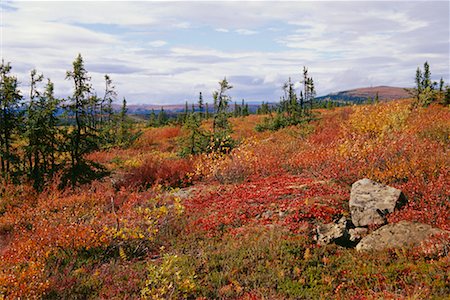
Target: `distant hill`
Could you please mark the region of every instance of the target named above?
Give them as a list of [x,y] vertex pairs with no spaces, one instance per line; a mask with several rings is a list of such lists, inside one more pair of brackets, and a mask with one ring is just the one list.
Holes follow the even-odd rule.
[[[378,92],[379,101],[387,101],[397,99],[409,98],[410,96],[405,88],[385,86],[378,86],[376,87],[370,87],[360,88],[332,93],[316,98],[317,101],[327,101],[346,102],[361,103],[367,101],[368,97],[374,98]],[[167,113],[169,116],[173,116],[185,110],[185,104],[156,105],[152,104],[131,104],[127,106],[129,114],[138,115],[149,115],[152,109],[158,114],[162,106]],[[254,113],[260,105],[260,103],[253,102],[249,102],[249,112]],[[114,107],[115,111],[120,111],[120,105],[116,104]],[[212,104],[211,103],[209,109],[212,113]],[[279,102],[274,102],[269,105],[275,105]],[[233,103],[231,103],[230,108],[233,109]],[[189,109],[191,109],[191,103],[189,103]]]
[[408,92],[403,88],[398,87],[382,86],[378,86],[376,87],[371,87],[361,88],[343,91],[326,95],[325,96],[317,97],[317,100],[321,101],[325,101],[329,100],[334,101],[342,101],[353,102],[358,103],[366,101],[369,97],[374,98],[378,92],[379,100],[383,101],[387,101],[397,99],[409,98],[410,96]]

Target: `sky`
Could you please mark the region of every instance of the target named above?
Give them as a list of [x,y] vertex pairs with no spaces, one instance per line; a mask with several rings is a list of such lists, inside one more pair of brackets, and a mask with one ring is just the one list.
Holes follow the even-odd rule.
[[120,98],[125,97],[130,104],[174,104],[197,101],[199,92],[211,103],[212,93],[218,86],[218,82],[225,77],[234,88],[228,92],[235,102],[244,99],[249,102],[278,101],[282,94],[282,85],[290,77],[299,87],[303,65],[307,67],[316,84],[317,95],[323,95],[353,88],[383,85],[413,87],[416,68],[426,61],[430,63],[432,79],[450,82],[449,59],[450,35],[449,1],[238,1],[49,1],[13,1],[1,0],[1,58],[12,65],[12,73],[18,77],[24,95],[28,94],[30,71],[34,68],[54,82],[57,96],[65,98],[72,94],[72,82],[64,78],[79,52],[82,56],[93,86],[100,97],[104,92],[104,74],[110,74]]

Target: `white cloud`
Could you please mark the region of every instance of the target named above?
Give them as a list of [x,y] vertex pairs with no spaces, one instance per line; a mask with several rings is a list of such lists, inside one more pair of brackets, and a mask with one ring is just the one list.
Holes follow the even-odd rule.
[[253,35],[258,33],[257,31],[246,29],[236,29],[235,32],[241,35]]
[[412,85],[415,68],[426,60],[430,62],[432,75],[449,80],[449,2],[381,2],[377,1],[351,2],[307,2],[303,1],[261,2],[163,2],[68,2],[62,1],[53,3],[7,2],[16,9],[6,8],[3,13],[3,26],[2,55],[12,66],[20,81],[27,86],[30,68],[36,68],[54,81],[57,93],[64,97],[70,93],[71,83],[65,80],[65,73],[78,53],[82,53],[93,80],[94,86],[100,93],[103,88],[102,74],[110,73],[121,95],[126,96],[130,102],[179,102],[196,98],[201,87],[206,97],[217,87],[217,81],[226,76],[236,80],[232,94],[236,97],[251,100],[277,100],[284,80],[290,76],[299,80],[301,67],[306,64],[315,80],[319,94],[365,85],[389,84],[402,86]]
[[230,31],[228,29],[222,28],[218,28],[214,30],[218,31],[217,32],[227,33]]
[[191,23],[189,22],[181,22],[179,23],[173,24],[174,29],[175,28],[182,29],[188,29],[193,27]]
[[149,46],[154,47],[160,47],[164,46],[168,44],[166,41],[160,40],[154,40],[156,41],[152,41],[148,43]]

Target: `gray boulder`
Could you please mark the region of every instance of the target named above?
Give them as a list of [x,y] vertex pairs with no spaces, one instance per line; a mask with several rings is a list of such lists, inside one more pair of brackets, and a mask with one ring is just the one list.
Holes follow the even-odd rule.
[[393,248],[399,248],[419,245],[421,242],[426,240],[434,234],[449,233],[445,231],[426,224],[410,222],[408,221],[402,221],[398,223],[386,225],[376,230],[362,239],[356,246],[356,250],[378,251]]
[[353,224],[357,227],[380,224],[387,224],[386,215],[406,204],[407,200],[403,193],[398,189],[381,184],[368,179],[361,179],[353,184],[352,186],[349,205]]

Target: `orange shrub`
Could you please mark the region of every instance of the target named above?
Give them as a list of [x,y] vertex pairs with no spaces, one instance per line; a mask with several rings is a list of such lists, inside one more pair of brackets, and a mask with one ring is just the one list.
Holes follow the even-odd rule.
[[167,127],[156,128],[152,128],[146,129],[140,137],[132,147],[136,149],[147,150],[151,149],[160,151],[165,152],[174,151],[177,145],[177,139],[181,134],[181,127],[177,126],[165,126]]

